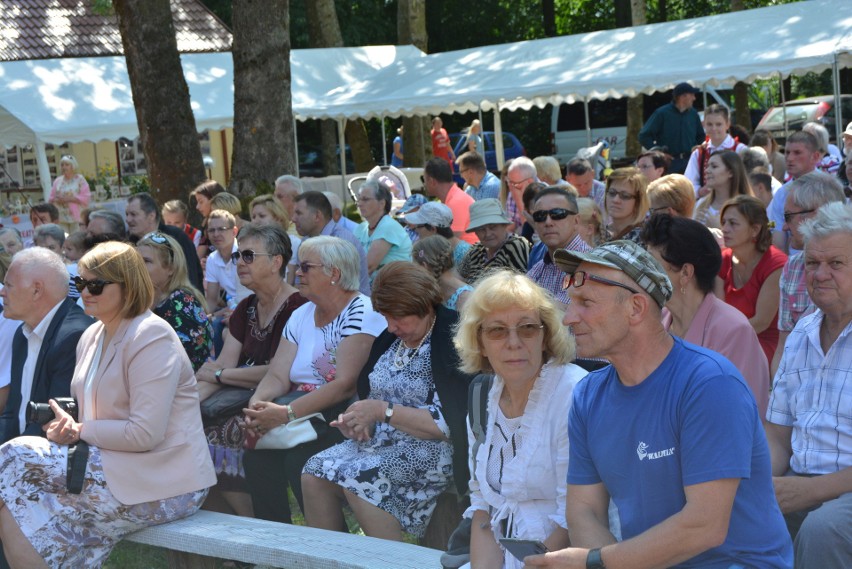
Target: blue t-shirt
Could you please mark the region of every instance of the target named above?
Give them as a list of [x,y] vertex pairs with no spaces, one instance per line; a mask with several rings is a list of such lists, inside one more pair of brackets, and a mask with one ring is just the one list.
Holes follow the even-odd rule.
[[592,373],[575,388],[569,417],[570,449],[568,484],[604,484],[618,508],[623,539],[634,537],[682,510],[686,502],[683,487],[725,478],[740,478],[732,510],[728,535],[724,543],[676,566],[680,567],[725,568],[735,563],[762,568],[792,567],[792,544],[774,494],[769,450],[753,395],[734,365],[719,354],[675,338],[672,350],[658,368],[636,387],[621,384],[613,365]]

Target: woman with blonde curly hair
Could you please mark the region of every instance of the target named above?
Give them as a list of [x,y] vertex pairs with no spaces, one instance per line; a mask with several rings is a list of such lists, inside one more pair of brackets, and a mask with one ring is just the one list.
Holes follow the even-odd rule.
[[413,245],[412,257],[414,262],[426,268],[436,279],[440,287],[444,306],[452,310],[461,311],[466,300],[473,288],[462,280],[454,271],[453,251],[452,244],[445,238],[440,235],[434,235],[417,240]]
[[[471,505],[464,515],[472,520],[470,546],[472,567],[520,568],[524,564],[499,545],[500,537],[540,540],[553,552],[570,544],[565,520],[566,478],[568,463],[568,416],[573,388],[586,375],[586,371],[570,362],[575,355],[575,342],[561,322],[562,312],[550,294],[525,276],[504,270],[480,280],[462,311],[455,342],[462,364],[460,369],[469,373],[490,372],[495,374],[488,396],[485,440],[471,458]],[[474,438],[469,429],[469,446],[474,449]]]

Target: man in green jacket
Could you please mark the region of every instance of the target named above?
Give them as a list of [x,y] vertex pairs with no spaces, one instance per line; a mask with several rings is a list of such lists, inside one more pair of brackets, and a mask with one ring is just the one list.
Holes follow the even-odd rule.
[[639,138],[642,145],[647,149],[655,147],[665,147],[666,151],[674,157],[668,173],[678,173],[683,174],[694,146],[702,143],[705,139],[705,133],[698,113],[692,106],[700,90],[684,82],[675,87],[673,93],[673,102],[663,105],[654,112],[640,131]]

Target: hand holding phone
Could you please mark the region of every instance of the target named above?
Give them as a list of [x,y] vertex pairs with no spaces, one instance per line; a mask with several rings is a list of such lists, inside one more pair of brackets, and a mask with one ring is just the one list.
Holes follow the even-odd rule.
[[537,540],[506,538],[500,538],[499,543],[521,562],[527,556],[542,554],[548,552],[547,548],[541,541]]

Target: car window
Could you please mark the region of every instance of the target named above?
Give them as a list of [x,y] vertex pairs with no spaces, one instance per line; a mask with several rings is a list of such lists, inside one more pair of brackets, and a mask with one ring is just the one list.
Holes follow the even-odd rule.
[[[787,105],[786,110],[787,122],[800,121],[810,121],[814,120],[816,114],[819,106],[813,103],[808,103],[800,105]],[[784,112],[781,106],[772,108],[768,115],[763,120],[763,126],[776,125],[783,125],[784,121]]]

